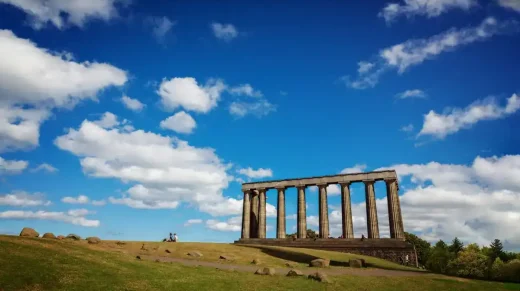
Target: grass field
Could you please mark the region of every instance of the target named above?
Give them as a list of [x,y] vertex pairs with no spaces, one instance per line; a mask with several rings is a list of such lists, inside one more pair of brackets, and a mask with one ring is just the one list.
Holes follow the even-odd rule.
[[[163,252],[167,248],[172,252],[169,256],[185,256],[184,251],[198,250],[204,254],[203,260],[212,260],[215,256],[223,253],[237,256],[236,264],[247,264],[251,257],[259,257],[267,265],[277,266],[286,263],[287,259],[276,257],[259,249],[240,247],[224,244],[208,244],[182,243],[176,244],[144,243],[148,251],[140,251],[142,243],[128,243],[117,250],[115,242],[105,242],[101,245],[87,245],[85,241],[78,242],[23,238],[11,236],[0,236],[0,290],[303,290],[480,290],[520,290],[520,285],[460,279],[428,274],[410,277],[330,276],[332,283],[328,284],[316,282],[305,278],[290,278],[283,276],[260,276],[249,273],[221,270],[205,267],[190,267],[174,264],[135,259],[134,252]],[[303,250],[302,254],[316,256],[328,255],[335,260],[344,260],[348,257],[309,250]]]

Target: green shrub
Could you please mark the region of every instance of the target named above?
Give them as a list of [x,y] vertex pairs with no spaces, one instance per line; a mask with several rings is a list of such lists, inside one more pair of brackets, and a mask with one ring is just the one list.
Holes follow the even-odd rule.
[[488,257],[480,253],[480,250],[478,246],[474,244],[469,244],[463,251],[459,252],[458,256],[453,260],[449,262],[447,268],[449,273],[458,276],[476,278],[485,278],[488,273]]

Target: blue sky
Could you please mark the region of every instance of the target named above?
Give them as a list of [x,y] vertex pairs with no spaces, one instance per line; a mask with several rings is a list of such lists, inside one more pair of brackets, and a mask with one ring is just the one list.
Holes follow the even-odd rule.
[[[405,229],[431,240],[459,238],[484,244],[499,237],[509,249],[520,249],[520,175],[519,94],[520,1],[510,0],[485,1],[469,0],[443,1],[371,1],[362,5],[343,1],[303,1],[298,5],[287,3],[246,3],[242,1],[129,1],[107,0],[84,6],[78,1],[31,1],[0,0],[0,232],[15,234],[24,226],[31,226],[42,233],[96,235],[107,239],[160,240],[170,232],[177,232],[181,240],[230,242],[240,237],[241,182],[299,177],[392,168],[398,171]],[[355,237],[366,234],[363,185],[352,185]],[[339,188],[329,186],[329,211],[332,235],[340,235]],[[381,233],[388,236],[385,185],[375,184]],[[287,232],[295,232],[296,189],[287,189]],[[308,225],[317,230],[317,192],[312,188],[307,189]],[[268,191],[268,237],[275,237],[276,192]]]

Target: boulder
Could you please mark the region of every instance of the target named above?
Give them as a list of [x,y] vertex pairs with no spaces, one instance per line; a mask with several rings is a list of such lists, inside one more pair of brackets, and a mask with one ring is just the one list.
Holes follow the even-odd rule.
[[203,256],[202,253],[201,253],[197,251],[193,251],[186,254],[189,256],[194,257],[201,257]]
[[273,268],[264,267],[266,268],[261,268],[256,270],[255,274],[260,275],[269,275],[271,276],[275,274],[275,269]]
[[287,276],[302,276],[304,275],[302,271],[295,269],[291,269],[287,274]]
[[219,258],[223,260],[233,260],[235,259],[231,256],[227,255],[220,255],[220,256]]
[[65,238],[63,235],[58,235],[57,238],[59,240],[61,240]]
[[171,251],[167,249],[164,251],[167,253],[171,253]]
[[140,256],[136,256],[136,259],[141,260],[141,257]]
[[38,237],[39,235],[39,233],[34,230],[34,229],[26,227],[24,227],[21,232],[20,235],[20,236],[25,237]]
[[321,272],[318,272],[308,275],[308,278],[314,280],[321,282],[328,283],[330,283],[330,281],[327,276],[327,275]]
[[126,244],[126,243],[121,241],[119,241],[115,243],[119,246],[127,245]]
[[255,258],[251,263],[255,265],[257,265],[261,264],[261,261],[259,259]]
[[44,234],[43,234],[42,238],[52,239],[56,239],[56,236],[52,233],[46,233]]
[[65,238],[69,239],[76,240],[81,240],[81,237],[75,234],[70,234]]
[[86,240],[87,240],[89,244],[99,244],[101,241],[101,239],[97,237],[87,237]]
[[330,260],[326,259],[314,259],[316,260],[312,260],[309,265],[311,267],[321,267],[319,268],[329,267],[330,265]]
[[362,259],[350,259],[349,262],[349,266],[353,268],[362,268],[366,266],[365,263],[366,262]]

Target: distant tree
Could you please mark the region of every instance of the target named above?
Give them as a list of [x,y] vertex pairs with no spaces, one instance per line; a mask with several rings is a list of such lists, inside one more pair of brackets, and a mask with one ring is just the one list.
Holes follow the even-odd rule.
[[414,234],[406,232],[405,233],[405,240],[410,243],[414,245],[417,253],[417,259],[419,264],[424,266],[427,262],[430,251],[430,247],[431,247],[430,243],[420,238]]
[[465,277],[480,278],[486,278],[488,274],[489,263],[488,262],[489,258],[481,253],[480,248],[475,244],[470,244],[459,253],[456,258],[452,260],[448,263],[447,270],[449,274]]
[[518,259],[514,259],[504,264],[501,274],[503,276],[502,280],[514,282],[520,282],[520,260]]
[[426,268],[431,271],[438,273],[446,273],[448,264],[453,255],[444,241],[440,240],[435,245],[432,249],[426,263]]
[[504,277],[504,273],[503,275],[504,269],[504,263],[500,258],[496,258],[491,267],[491,272],[490,270],[491,278],[491,279],[498,280],[502,280]]
[[[306,233],[307,237],[306,235],[307,238],[311,238],[313,239],[318,237],[317,232],[311,229],[307,229]],[[291,238],[297,238],[297,233],[294,233],[286,235],[286,237]]]
[[459,237],[455,237],[452,242],[450,246],[449,247],[449,251],[455,255],[456,256],[459,252],[463,250],[463,246],[464,246],[462,242],[457,238]]
[[501,258],[504,262],[508,262],[515,259],[520,259],[520,254],[513,252],[505,251],[503,254],[503,258]]
[[490,258],[493,262],[496,258],[501,258],[501,259],[505,257],[505,254],[503,250],[503,246],[500,240],[499,239],[495,239],[490,245]]

